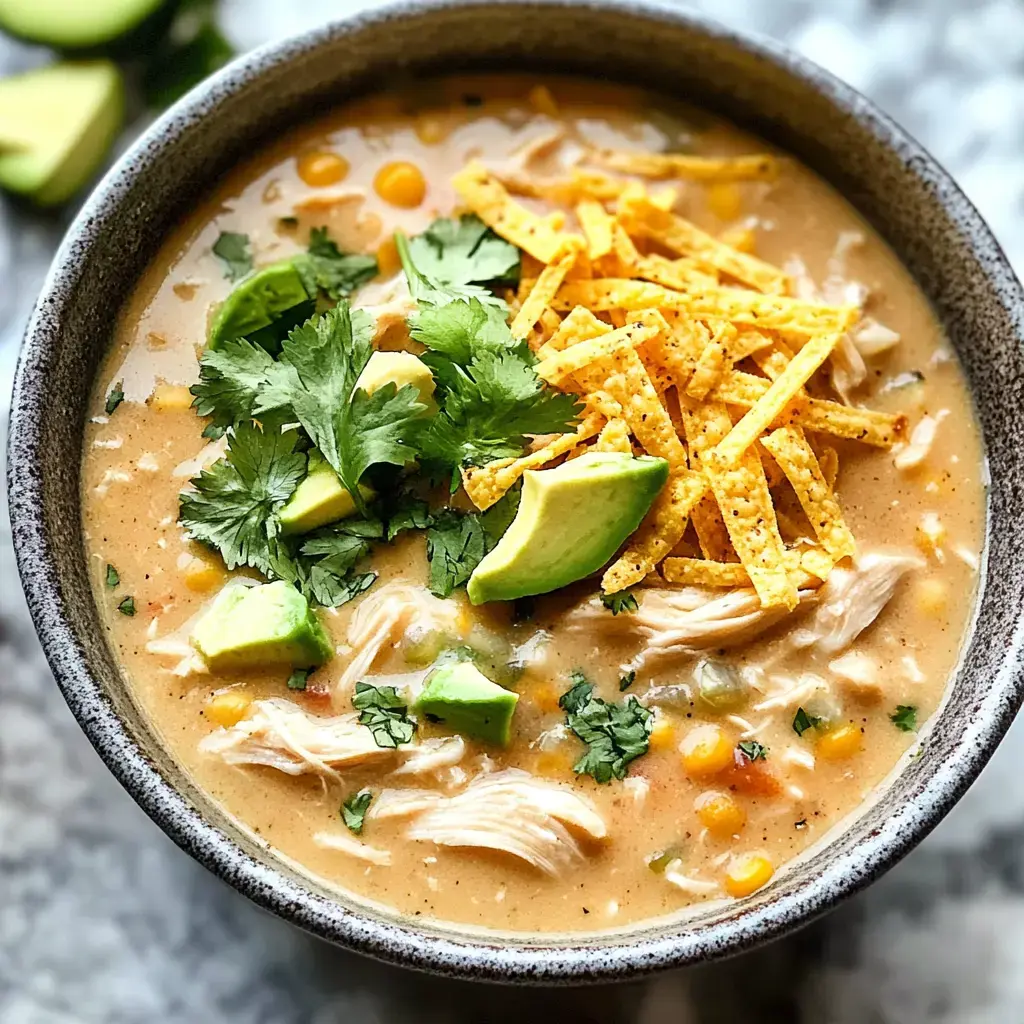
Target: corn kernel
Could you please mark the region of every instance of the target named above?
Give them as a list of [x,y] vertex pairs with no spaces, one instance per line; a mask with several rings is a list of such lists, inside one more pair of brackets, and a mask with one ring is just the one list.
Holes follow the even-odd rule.
[[915,594],[919,610],[926,615],[937,618],[943,616],[946,612],[948,604],[948,587],[942,580],[931,578],[918,580],[915,587]]
[[220,567],[213,563],[201,558],[196,557],[191,559],[184,571],[184,581],[189,590],[200,593],[208,592],[222,583],[224,574]]
[[396,244],[393,236],[388,236],[379,246],[376,253],[379,274],[384,277],[389,277],[397,273],[401,268],[401,262]]
[[675,722],[669,717],[663,713],[659,713],[655,720],[649,736],[649,749],[655,751],[667,749],[673,744],[675,737]]
[[737,219],[742,211],[742,197],[737,186],[731,182],[714,182],[707,188],[707,200],[710,211],[719,219],[723,221],[731,221]]
[[736,835],[746,823],[746,812],[729,794],[709,792],[700,796],[695,804],[699,820],[717,838],[726,838]]
[[225,728],[229,728],[239,722],[246,712],[253,699],[251,695],[240,689],[232,689],[215,694],[207,701],[204,714],[206,718]]
[[530,89],[528,96],[528,102],[538,112],[552,118],[556,119],[560,117],[560,112],[557,102],[546,85],[537,85]]
[[374,180],[374,187],[379,196],[391,205],[406,208],[414,208],[422,203],[426,193],[426,181],[421,171],[412,163],[400,161],[386,164],[377,173]]
[[446,138],[450,130],[447,121],[436,114],[422,113],[416,117],[414,130],[417,137],[423,145],[436,145],[442,143]]
[[690,776],[706,776],[716,774],[734,764],[733,742],[718,725],[704,725],[691,730],[682,741],[680,748],[684,769]]
[[304,183],[312,187],[325,187],[336,184],[346,177],[350,168],[349,162],[339,154],[328,151],[314,151],[302,155],[297,162],[297,173]]
[[194,401],[188,387],[175,385],[160,384],[154,390],[150,400],[151,409],[162,411],[179,411],[189,409]]
[[725,875],[725,888],[730,895],[736,898],[742,898],[750,895],[768,883],[774,874],[773,865],[767,857],[759,854],[747,854],[733,859]]
[[822,735],[817,741],[815,750],[818,756],[824,760],[833,761],[842,760],[855,755],[863,749],[863,735],[859,727],[852,723],[848,723],[830,730]]
[[732,228],[719,235],[722,242],[743,253],[753,254],[756,247],[756,236],[753,230],[749,228]]

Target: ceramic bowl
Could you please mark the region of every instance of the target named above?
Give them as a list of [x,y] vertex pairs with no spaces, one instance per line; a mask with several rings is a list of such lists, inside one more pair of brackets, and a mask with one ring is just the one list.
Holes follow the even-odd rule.
[[[400,964],[469,978],[522,982],[614,980],[736,953],[802,925],[869,883],[924,838],[973,781],[1007,728],[1022,699],[1020,659],[1024,587],[1016,528],[1024,519],[1024,449],[1018,441],[1024,375],[1022,290],[986,225],[948,176],[917,143],[854,90],[776,44],[738,34],[672,8],[611,0],[513,0],[496,4],[433,0],[373,9],[254,51],[201,85],[155,123],[105,177],[74,222],[57,256],[27,330],[13,394],[9,462],[11,516],[20,570],[37,631],[66,701],[106,763],[141,806],[180,846],[255,902],[312,933],[354,950]],[[877,800],[826,845],[822,844],[750,899],[630,930],[541,940],[401,919],[362,906],[294,870],[244,833],[179,771],[132,702],[104,636],[87,578],[79,511],[79,465],[87,396],[110,337],[112,318],[169,228],[234,161],[282,128],[354,93],[385,85],[399,72],[506,66],[577,72],[642,84],[705,106],[787,150],[829,180],[891,244],[932,302],[969,376],[989,460],[988,535],[978,607],[947,701],[925,738],[924,756],[905,764]]]

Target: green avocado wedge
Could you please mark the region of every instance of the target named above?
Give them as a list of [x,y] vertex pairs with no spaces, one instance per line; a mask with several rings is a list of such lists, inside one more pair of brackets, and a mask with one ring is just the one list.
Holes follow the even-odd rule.
[[482,560],[469,579],[467,591],[474,606],[492,601],[506,601],[550,592],[585,577],[604,566],[641,521],[668,478],[668,464],[664,459],[614,452],[585,454],[554,469],[524,472],[520,504],[514,520],[495,548]]
[[[342,485],[337,475],[328,462],[314,449],[310,454],[308,473],[279,512],[279,518],[283,533],[290,535],[303,534],[354,515],[357,510],[353,497]],[[361,484],[359,488],[365,501],[371,501],[375,495],[371,488]]]
[[500,746],[507,746],[510,739],[511,720],[519,698],[517,693],[505,689],[484,676],[472,662],[460,662],[440,667],[431,674],[412,707],[414,712],[440,722],[455,731],[473,739]]
[[62,49],[84,49],[104,45],[132,31],[163,5],[167,0],[0,0],[0,28],[22,39]]
[[52,206],[66,201],[92,178],[106,157],[124,121],[124,84],[120,70],[110,61],[61,62],[0,81],[0,188],[26,196],[40,206]]
[[191,641],[213,671],[231,671],[265,667],[312,668],[323,664],[335,653],[326,632],[304,596],[288,582],[278,581],[257,586],[229,585],[221,591],[207,612],[194,627]]

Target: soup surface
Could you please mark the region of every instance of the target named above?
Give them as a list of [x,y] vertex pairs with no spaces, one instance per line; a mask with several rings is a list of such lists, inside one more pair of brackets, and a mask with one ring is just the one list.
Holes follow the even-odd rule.
[[128,683],[161,737],[198,783],[262,841],[329,883],[407,915],[534,933],[615,928],[702,901],[745,898],[873,794],[941,702],[971,611],[983,534],[983,463],[964,378],[923,297],[885,245],[832,190],[801,166],[730,127],[635,90],[563,80],[486,77],[434,81],[331,111],[239,166],[169,238],[121,313],[93,402],[83,456],[83,518],[95,594]]

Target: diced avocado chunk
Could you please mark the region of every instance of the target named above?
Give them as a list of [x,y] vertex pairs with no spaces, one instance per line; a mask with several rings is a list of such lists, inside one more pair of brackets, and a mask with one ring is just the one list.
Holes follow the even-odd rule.
[[0,28],[23,39],[63,49],[79,49],[97,46],[110,42],[131,31],[162,6],[166,0],[0,0]]
[[469,581],[467,589],[472,604],[510,600],[550,592],[585,577],[603,567],[639,524],[668,478],[668,463],[663,459],[617,452],[587,453],[556,468],[524,473],[520,504],[514,520],[495,548],[480,562]]
[[[283,532],[287,534],[302,534],[351,516],[356,512],[356,505],[349,491],[344,488],[332,467],[314,450],[310,455],[308,473],[278,514]],[[373,489],[361,484],[358,488],[366,501],[374,497]]]
[[[281,260],[253,272],[239,281],[224,301],[211,325],[208,344],[214,349],[227,340],[244,337],[262,344],[257,332],[288,316],[290,328],[296,326],[313,314],[316,292],[307,287],[308,278],[302,273],[302,264],[295,259]],[[265,344],[269,349],[275,346]]]
[[106,157],[124,121],[124,82],[119,68],[108,60],[83,62],[64,62],[0,80],[0,187],[24,195],[43,207],[66,201],[93,177]]
[[191,641],[213,671],[229,671],[250,668],[289,667],[295,669],[313,668],[327,662],[334,652],[328,636],[304,596],[288,582],[279,581],[251,587],[236,584],[225,587],[193,630]]
[[356,382],[356,387],[372,394],[388,383],[393,383],[399,388],[412,383],[418,390],[421,401],[427,406],[430,415],[438,410],[433,397],[435,385],[432,373],[428,366],[415,355],[408,352],[374,351]]
[[474,739],[505,747],[510,741],[511,720],[519,698],[517,693],[505,689],[490,680],[472,663],[464,661],[443,666],[432,673],[413,705],[413,711],[439,721],[455,731]]

